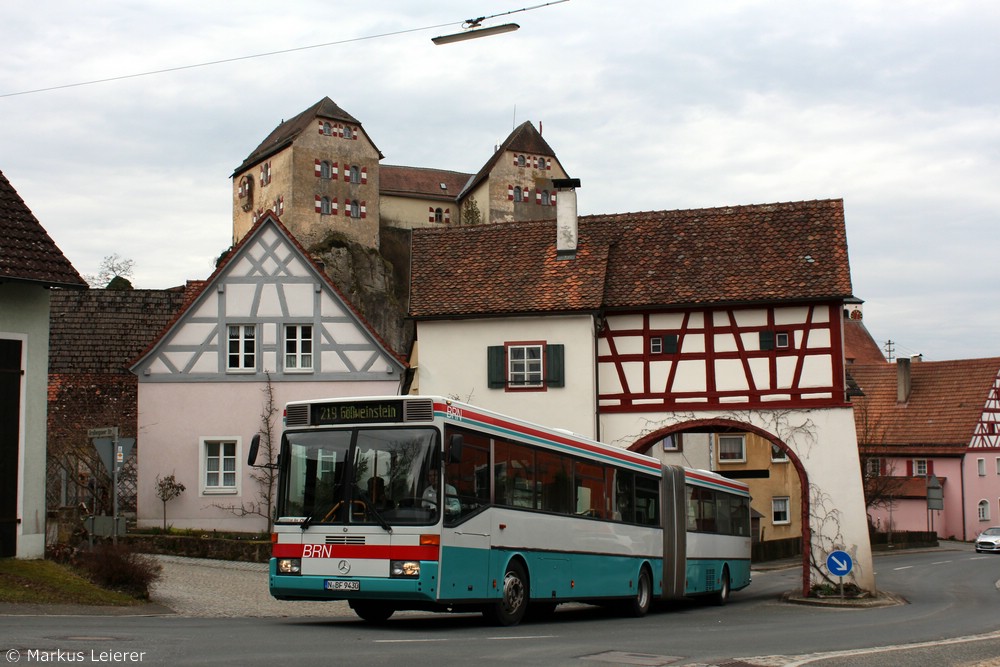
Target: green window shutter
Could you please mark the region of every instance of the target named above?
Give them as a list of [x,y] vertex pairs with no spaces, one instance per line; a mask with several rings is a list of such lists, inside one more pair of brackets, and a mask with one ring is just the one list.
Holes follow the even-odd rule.
[[775,335],[773,331],[762,331],[759,333],[760,349],[763,350],[773,350],[775,347]]
[[506,367],[505,350],[504,346],[489,346],[487,351],[488,375],[488,388],[504,388],[506,383]]
[[560,344],[549,344],[546,348],[546,384],[550,387],[565,387],[565,364],[564,345]]
[[663,352],[667,354],[676,354],[678,350],[678,337],[675,333],[674,335],[667,335],[663,336]]

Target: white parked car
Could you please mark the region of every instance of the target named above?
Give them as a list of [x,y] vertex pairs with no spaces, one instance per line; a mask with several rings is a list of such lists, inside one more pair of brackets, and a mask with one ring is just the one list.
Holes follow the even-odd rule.
[[990,552],[1000,552],[1000,527],[990,527],[982,532],[976,540],[975,547],[977,553]]

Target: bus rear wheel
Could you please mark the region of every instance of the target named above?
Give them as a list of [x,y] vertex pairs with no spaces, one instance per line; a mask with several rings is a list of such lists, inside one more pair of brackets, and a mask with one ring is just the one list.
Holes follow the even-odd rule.
[[524,617],[528,607],[529,597],[528,578],[521,563],[515,560],[509,563],[506,569],[502,583],[501,598],[496,602],[485,609],[484,616],[495,625],[512,626],[519,624]]
[[645,616],[648,612],[651,606],[652,600],[652,579],[649,570],[643,566],[640,572],[637,582],[635,594],[626,604],[625,611],[628,615],[636,618]]
[[361,600],[350,600],[349,605],[354,612],[362,619],[370,623],[379,624],[386,622],[393,614],[395,610],[391,605],[381,602]]

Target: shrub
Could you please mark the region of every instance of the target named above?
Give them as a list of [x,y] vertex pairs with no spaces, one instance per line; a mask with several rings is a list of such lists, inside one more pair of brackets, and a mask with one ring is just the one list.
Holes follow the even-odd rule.
[[119,545],[105,544],[97,547],[81,559],[81,565],[95,583],[103,587],[120,591],[141,599],[149,599],[149,586],[159,578],[162,572],[162,566],[150,557],[133,552],[126,547]]

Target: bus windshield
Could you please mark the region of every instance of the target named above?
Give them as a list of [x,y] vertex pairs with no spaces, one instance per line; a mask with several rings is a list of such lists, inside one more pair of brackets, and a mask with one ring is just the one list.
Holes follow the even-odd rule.
[[360,428],[347,430],[332,430],[286,433],[280,465],[283,482],[278,503],[278,521],[305,518],[304,528],[313,523],[372,524],[387,528],[393,524],[431,524],[437,521],[440,504],[440,490],[434,482],[440,463],[437,432],[432,428]]

